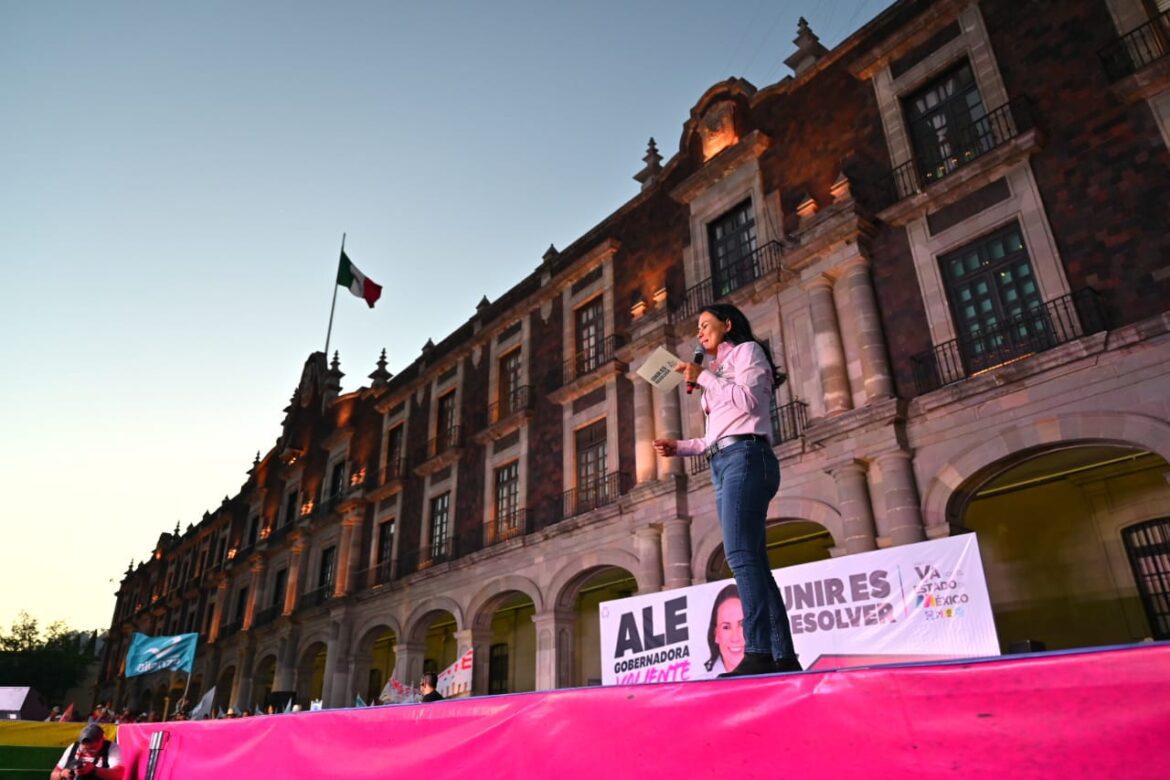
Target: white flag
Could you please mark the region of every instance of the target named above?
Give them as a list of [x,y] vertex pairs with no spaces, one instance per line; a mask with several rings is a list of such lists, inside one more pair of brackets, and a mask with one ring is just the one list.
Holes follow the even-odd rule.
[[200,700],[196,707],[192,709],[188,719],[192,720],[197,720],[209,714],[216,691],[215,685],[211,687]]

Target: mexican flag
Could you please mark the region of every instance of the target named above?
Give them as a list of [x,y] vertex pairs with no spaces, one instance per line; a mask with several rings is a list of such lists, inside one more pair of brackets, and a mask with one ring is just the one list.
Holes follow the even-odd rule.
[[365,300],[371,309],[381,294],[383,288],[365,276],[352,262],[343,249],[341,253],[337,279],[337,285],[348,288],[352,294]]

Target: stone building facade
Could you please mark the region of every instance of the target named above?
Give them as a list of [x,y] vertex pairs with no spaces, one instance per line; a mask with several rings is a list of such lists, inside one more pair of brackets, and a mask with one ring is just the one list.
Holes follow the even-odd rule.
[[408,683],[475,647],[475,694],[587,685],[601,678],[596,605],[607,599],[727,577],[706,462],[657,458],[652,439],[702,434],[697,401],[679,392],[658,393],[633,373],[658,345],[689,356],[699,307],[722,300],[741,306],[790,378],[774,398],[773,433],[784,481],[769,513],[769,552],[778,566],[977,531],[1003,646],[1075,647],[1170,637],[1170,50],[1170,18],[1162,0],[1087,0],[1028,4],[1013,0],[901,0],[829,52],[801,19],[789,77],[761,89],[735,77],[710,87],[691,110],[676,153],[664,161],[652,139],[635,196],[563,251],[550,247],[535,271],[494,302],[484,299],[468,322],[392,377],[382,356],[366,387],[342,394],[339,360],[316,352],[306,362],[275,447],[257,458],[240,491],[185,530],[161,535],[150,559],[127,571],[120,587],[98,696],[155,709],[185,681],[119,676],[131,633],[201,633],[193,694],[215,685],[222,706],[263,704],[274,690],[339,706],[374,697],[391,676]]

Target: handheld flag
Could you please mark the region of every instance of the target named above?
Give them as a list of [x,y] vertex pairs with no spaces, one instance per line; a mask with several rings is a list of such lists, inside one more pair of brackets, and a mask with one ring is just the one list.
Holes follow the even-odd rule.
[[355,266],[342,248],[341,252],[337,280],[337,284],[348,289],[354,295],[365,300],[371,309],[382,293],[382,287],[368,278]]
[[189,720],[197,720],[202,718],[210,713],[216,690],[216,686],[212,686],[204,695],[200,700],[196,707],[192,709],[189,715]]
[[75,705],[72,701],[66,708],[59,718],[60,722],[72,722],[75,714]]
[[125,676],[130,677],[152,672],[182,670],[190,673],[193,668],[199,634],[192,633],[152,638],[140,633],[135,633],[127,653]]
[[355,698],[355,702],[354,707],[366,707],[367,705],[363,698],[358,693]]

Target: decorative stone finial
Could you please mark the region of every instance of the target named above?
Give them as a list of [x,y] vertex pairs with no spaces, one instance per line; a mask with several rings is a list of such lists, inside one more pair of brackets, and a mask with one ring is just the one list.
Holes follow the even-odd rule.
[[386,351],[383,347],[375,371],[368,375],[372,382],[374,388],[385,386],[392,376],[386,369],[387,364]]
[[829,51],[820,43],[817,35],[813,33],[806,19],[801,17],[798,22],[798,33],[794,41],[798,50],[783,61],[791,68],[798,76],[811,67]]
[[647,154],[642,158],[646,165],[642,170],[632,177],[642,185],[641,189],[644,190],[651,185],[661,171],[661,162],[662,158],[657,149],[655,139],[651,137],[648,143]]
[[840,174],[830,187],[830,194],[835,202],[841,202],[851,198],[851,181],[845,173],[841,172]]
[[490,305],[490,301],[485,294],[479,302],[476,307],[477,314],[482,314]]
[[542,257],[543,261],[547,264],[551,264],[559,256],[559,252],[552,243]]

